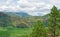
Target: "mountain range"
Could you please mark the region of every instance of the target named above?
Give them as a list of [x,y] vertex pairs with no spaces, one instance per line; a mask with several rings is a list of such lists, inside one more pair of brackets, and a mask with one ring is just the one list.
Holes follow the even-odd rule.
[[46,27],[48,23],[46,23],[50,21],[48,20],[49,18],[49,14],[48,14],[44,16],[32,16],[24,12],[0,12],[0,27],[11,27],[24,28],[29,27],[33,27],[33,26],[38,20],[42,20],[43,22],[44,25],[45,23]]
[[23,11],[19,12],[4,12],[10,15],[14,15],[26,18],[32,16],[30,15],[25,12],[21,12]]
[[33,16],[26,14],[28,13],[20,12],[0,12],[0,27],[10,27],[8,26],[15,27],[22,27],[20,28],[28,27],[32,27],[33,26],[36,21],[37,23],[37,20],[41,20],[40,19],[39,15],[37,18],[37,16]]

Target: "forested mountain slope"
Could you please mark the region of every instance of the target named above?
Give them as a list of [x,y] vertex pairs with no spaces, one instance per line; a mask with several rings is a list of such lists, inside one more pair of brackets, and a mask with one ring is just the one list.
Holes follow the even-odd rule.
[[[27,18],[23,17],[23,15],[19,16],[14,13],[12,13],[0,12],[0,27],[11,27],[9,26],[14,27],[16,27],[21,28],[19,27],[23,28],[27,27],[31,27],[39,20],[41,20],[45,23],[43,24],[48,24],[45,22],[48,22],[48,18],[49,16],[48,15],[42,16],[31,16],[29,15],[30,16],[27,15],[25,16],[29,16],[27,17],[29,18],[25,17]],[[22,14],[24,14],[23,12]]]

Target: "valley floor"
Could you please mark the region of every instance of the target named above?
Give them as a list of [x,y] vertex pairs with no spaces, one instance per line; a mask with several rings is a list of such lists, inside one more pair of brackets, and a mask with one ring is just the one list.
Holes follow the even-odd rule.
[[32,29],[30,28],[4,28],[0,27],[0,37],[26,37],[26,35],[29,35],[32,31]]

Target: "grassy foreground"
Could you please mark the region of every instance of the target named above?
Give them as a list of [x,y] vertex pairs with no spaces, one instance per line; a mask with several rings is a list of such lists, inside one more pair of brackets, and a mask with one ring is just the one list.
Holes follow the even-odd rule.
[[32,29],[30,28],[4,28],[0,27],[0,37],[26,37],[26,35],[29,35],[32,31]]

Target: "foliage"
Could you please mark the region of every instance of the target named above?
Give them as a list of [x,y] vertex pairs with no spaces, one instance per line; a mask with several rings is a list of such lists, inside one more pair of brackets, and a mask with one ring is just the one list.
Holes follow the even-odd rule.
[[60,17],[58,9],[54,6],[53,6],[52,10],[51,8],[50,19],[49,26],[48,26],[50,29],[50,33],[52,37],[56,37],[56,33],[59,31],[55,31],[59,28],[57,28],[59,24]]
[[44,24],[40,21],[38,21],[34,27],[34,28],[31,35],[33,36],[31,37],[46,37],[46,32]]

